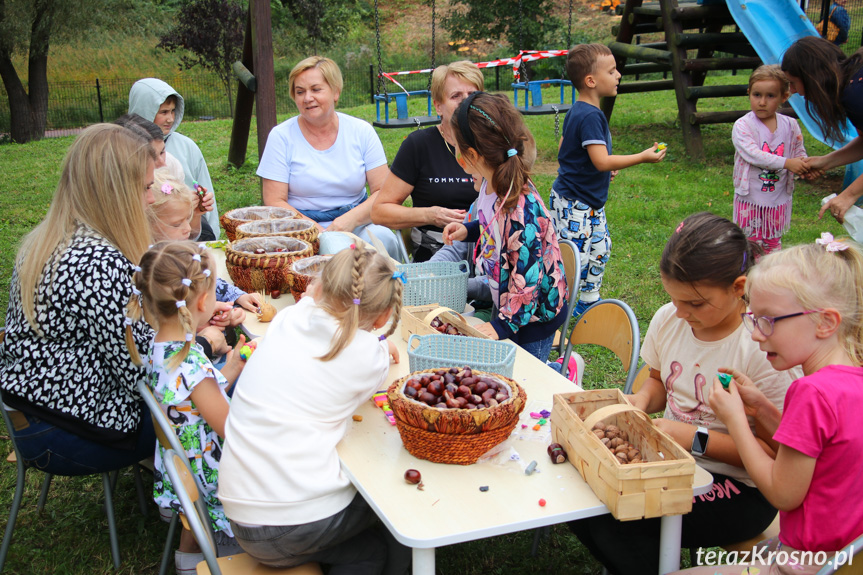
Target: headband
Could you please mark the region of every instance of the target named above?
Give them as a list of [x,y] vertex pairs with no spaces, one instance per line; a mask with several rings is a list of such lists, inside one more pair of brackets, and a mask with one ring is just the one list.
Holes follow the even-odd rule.
[[468,112],[475,97],[483,92],[478,91],[470,94],[460,105],[457,112],[457,116],[459,129],[467,145],[476,150],[476,142],[468,121]]

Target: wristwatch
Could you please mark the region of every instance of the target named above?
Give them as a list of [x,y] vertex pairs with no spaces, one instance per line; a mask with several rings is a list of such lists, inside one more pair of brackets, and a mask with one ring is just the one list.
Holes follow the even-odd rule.
[[697,428],[697,430],[694,436],[690,450],[692,454],[702,455],[706,452],[709,436],[708,428],[703,426]]

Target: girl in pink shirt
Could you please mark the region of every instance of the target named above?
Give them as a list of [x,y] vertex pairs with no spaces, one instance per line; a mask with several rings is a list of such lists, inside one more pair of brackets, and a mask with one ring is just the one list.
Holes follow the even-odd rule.
[[[829,561],[843,560],[836,553],[863,533],[863,500],[858,496],[859,481],[863,474],[863,442],[858,423],[863,407],[863,255],[858,245],[848,241],[837,241],[827,232],[815,244],[798,246],[766,256],[755,266],[746,285],[751,311],[743,314],[744,324],[776,370],[787,370],[800,364],[805,375],[793,383],[787,393],[781,414],[741,371],[727,370],[734,378],[726,391],[716,378],[708,401],[716,415],[728,426],[749,475],[768,500],[781,511],[779,539],[760,542],[745,558],[742,553],[736,558],[747,565],[745,572],[813,574]],[[765,453],[747,424],[747,414],[756,418],[756,433],[776,450],[775,460]],[[719,569],[710,565],[690,571],[708,574],[741,573],[741,565]]]

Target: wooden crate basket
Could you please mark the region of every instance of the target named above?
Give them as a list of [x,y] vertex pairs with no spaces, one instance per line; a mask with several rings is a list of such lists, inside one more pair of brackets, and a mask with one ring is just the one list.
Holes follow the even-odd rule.
[[[594,390],[554,395],[553,409],[551,419],[553,441],[561,444],[568,454],[569,459],[598,497],[618,520],[631,520],[689,513],[692,507],[695,462],[692,456],[669,436],[655,427],[647,415],[630,404],[620,390],[615,388]],[[630,442],[639,450],[648,461],[623,465],[591,430],[597,421],[616,425],[628,434]]]
[[487,336],[469,324],[465,318],[459,313],[435,303],[435,304],[402,307],[400,321],[402,338],[407,341],[411,334],[421,335],[440,334],[435,328],[431,327],[431,323],[434,318],[440,316],[441,320],[454,326],[463,334],[467,336],[489,339]]

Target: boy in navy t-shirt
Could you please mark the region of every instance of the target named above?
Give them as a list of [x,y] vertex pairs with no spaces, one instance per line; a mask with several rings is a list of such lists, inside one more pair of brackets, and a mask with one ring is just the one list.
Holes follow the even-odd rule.
[[657,144],[635,155],[612,155],[612,143],[607,119],[599,108],[601,98],[616,95],[620,74],[617,70],[615,59],[607,46],[600,44],[582,44],[574,47],[569,51],[566,64],[568,76],[578,92],[577,100],[565,117],[559,151],[559,171],[550,194],[550,206],[559,237],[572,240],[582,253],[581,294],[573,315],[578,317],[591,305],[600,299],[599,292],[611,245],[604,208],[607,200],[609,184],[618,170],[645,162],[660,162],[667,152]]

